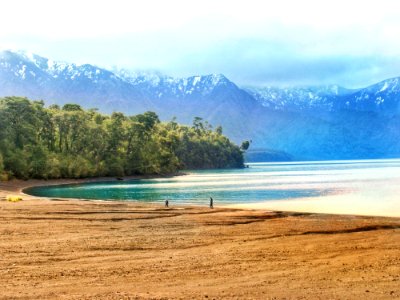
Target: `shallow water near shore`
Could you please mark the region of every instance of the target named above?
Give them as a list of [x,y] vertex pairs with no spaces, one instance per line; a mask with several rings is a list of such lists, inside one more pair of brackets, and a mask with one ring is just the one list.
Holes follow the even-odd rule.
[[248,164],[249,168],[239,169],[190,171],[188,175],[169,178],[162,178],[104,182],[96,182],[66,185],[33,187],[23,191],[29,194],[42,197],[71,198],[106,200],[130,200],[148,202],[161,202],[167,199],[173,204],[207,205],[209,197],[213,197],[216,204],[240,204],[264,202],[278,200],[291,200],[313,198],[321,198],[338,195],[377,196],[376,201],[382,201],[386,198],[392,198],[398,195],[400,179],[400,159],[392,159],[388,160],[332,161],[310,162],[263,163]]

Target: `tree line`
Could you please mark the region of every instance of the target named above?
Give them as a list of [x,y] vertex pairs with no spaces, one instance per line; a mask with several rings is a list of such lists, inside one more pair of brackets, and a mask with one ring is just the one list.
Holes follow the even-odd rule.
[[195,118],[192,126],[179,125],[175,120],[168,122],[160,122],[159,118],[153,111],[131,116],[118,112],[108,115],[101,114],[95,109],[84,110],[78,104],[65,104],[62,108],[57,105],[45,106],[43,101],[31,101],[25,98],[15,97],[0,98],[0,174],[2,179],[17,178],[25,179],[32,178],[48,179],[53,178],[75,178],[105,176],[123,176],[145,174],[171,174],[183,169],[230,168],[243,167],[243,150],[222,134],[222,127],[217,127],[214,131],[211,125],[199,118]]

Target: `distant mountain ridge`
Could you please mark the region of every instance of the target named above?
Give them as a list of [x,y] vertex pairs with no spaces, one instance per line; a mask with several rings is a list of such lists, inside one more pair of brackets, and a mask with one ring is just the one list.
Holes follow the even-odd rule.
[[310,110],[333,111],[355,110],[356,111],[369,111],[393,113],[399,113],[400,95],[400,78],[392,78],[362,89],[347,89],[336,85],[315,87],[302,87],[286,88],[264,87],[249,87],[245,88],[256,100],[264,106],[277,110],[286,111],[306,111]]
[[286,111],[305,111],[318,109],[319,110],[331,111],[335,109],[335,101],[340,97],[354,93],[357,90],[351,90],[335,85],[329,86],[305,87],[280,88],[274,87],[247,87],[244,89],[250,93],[254,98],[264,106],[275,110]]
[[154,72],[131,72],[122,69],[108,70],[88,64],[77,64],[53,61],[35,54],[25,52],[3,51],[0,54],[0,96],[16,95],[45,100],[46,104],[78,103],[87,108],[97,107],[104,112],[122,111],[126,114],[135,114],[150,110],[155,111],[164,120],[169,120],[176,116],[179,122],[190,123],[196,115],[216,126],[222,125],[225,133],[238,143],[246,139],[254,141],[251,148],[257,149],[257,158],[263,157],[260,149],[266,149],[266,158],[271,161],[272,153],[279,153],[279,161],[286,157],[296,159],[336,159],[400,157],[400,78],[389,79],[362,89],[353,90],[334,85],[329,86],[281,88],[273,87],[240,87],[221,74],[214,74],[181,78],[175,78]]

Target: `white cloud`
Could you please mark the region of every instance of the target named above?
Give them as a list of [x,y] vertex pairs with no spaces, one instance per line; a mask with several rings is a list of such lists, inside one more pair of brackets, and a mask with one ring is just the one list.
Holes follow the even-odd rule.
[[192,27],[198,30],[200,25],[210,36],[221,32],[232,35],[240,34],[267,35],[274,34],[275,26],[283,27],[294,29],[299,28],[308,29],[329,34],[354,28],[363,29],[379,28],[384,29],[385,24],[399,25],[400,2],[387,0],[377,1],[314,1],[310,0],[298,1],[281,0],[277,1],[232,1],[222,0],[184,1],[180,0],[160,1],[152,0],[140,1],[118,0],[109,1],[101,0],[61,0],[57,1],[51,0],[15,0],[2,3],[2,15],[0,22],[2,36],[13,34],[29,34],[45,37],[60,38],[105,36],[110,35],[143,32],[182,30]]
[[[156,68],[177,74],[215,71],[217,65],[220,73],[247,66],[248,77],[262,76],[263,71],[258,68],[272,66],[290,61],[297,70],[307,62],[320,62],[321,66],[331,58],[350,63],[352,58],[360,65],[363,59],[379,58],[373,61],[393,61],[392,65],[397,66],[400,55],[400,1],[392,0],[370,1],[324,1],[310,0],[296,1],[282,0],[278,1],[254,0],[243,1],[211,0],[193,1],[175,0],[163,1],[149,0],[143,1],[115,0],[111,1],[99,0],[35,0],[15,0],[2,2],[0,24],[0,45],[23,48],[59,59],[96,63],[101,65],[124,64],[128,66],[142,68]],[[375,66],[375,71],[380,70],[381,77],[392,73]],[[371,64],[367,62],[361,69]]]

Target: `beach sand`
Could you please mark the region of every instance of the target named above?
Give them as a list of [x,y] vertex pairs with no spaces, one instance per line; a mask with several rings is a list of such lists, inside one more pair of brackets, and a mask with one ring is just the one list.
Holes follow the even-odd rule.
[[[0,200],[0,299],[236,299],[400,299],[400,218],[279,212],[259,209],[255,210],[220,207],[215,208],[174,206],[172,200],[170,209],[165,209],[161,205],[102,201],[57,200],[51,201],[23,195],[24,201],[14,203]],[[14,181],[0,184],[0,199],[20,193],[21,188],[34,185],[60,183],[60,181]]]

